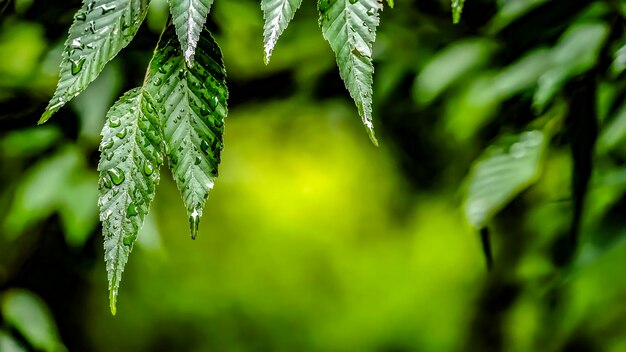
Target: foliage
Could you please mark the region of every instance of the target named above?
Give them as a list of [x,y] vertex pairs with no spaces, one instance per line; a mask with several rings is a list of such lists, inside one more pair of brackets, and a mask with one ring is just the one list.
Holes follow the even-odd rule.
[[[187,63],[175,23],[167,23],[168,2],[153,0],[147,13],[148,24],[87,89],[41,129],[29,128],[54,89],[56,62],[64,55],[61,41],[76,3],[16,5],[0,29],[0,117],[5,124],[0,139],[1,184],[0,283],[4,287],[27,287],[50,304],[64,341],[71,350],[153,350],[159,348],[206,350],[568,350],[574,346],[589,350],[622,350],[624,321],[620,302],[626,289],[618,269],[626,265],[624,209],[624,57],[623,6],[613,1],[553,0],[468,1],[459,24],[452,24],[448,2],[397,2],[395,11],[376,12],[383,25],[371,27],[377,33],[362,75],[376,67],[376,80],[372,81],[372,113],[382,148],[372,149],[349,118],[357,113],[349,99],[338,99],[348,82],[337,62],[360,54],[329,49],[316,23],[320,16],[313,3],[285,4],[274,23],[256,1],[232,0],[213,3],[207,25],[224,51],[204,90],[224,100],[217,112],[210,109],[211,100],[197,95],[198,108],[190,102],[194,73],[203,68],[200,48],[215,45],[208,33],[200,35],[192,66]],[[158,174],[159,155],[175,177],[162,177],[158,194],[148,192],[136,215],[127,198],[112,208],[130,236],[125,246],[121,231],[104,238],[122,261],[133,246],[133,261],[124,272],[120,315],[114,320],[103,314],[102,252],[97,223],[97,161],[108,162],[97,150],[99,129],[103,124],[117,154],[102,169],[101,191],[126,195],[132,187],[149,190]],[[139,125],[143,102],[170,96],[195,114],[183,114],[163,102],[169,120],[154,106],[162,141],[169,122],[190,136],[186,170],[175,168],[164,147],[153,155],[154,173],[147,175],[128,150],[157,150],[159,144],[140,144],[128,133]],[[104,120],[108,108],[122,91],[139,93],[128,110],[111,109],[108,117],[130,115],[123,131]],[[207,186],[185,198],[186,215],[177,201],[186,192],[184,175],[193,172],[214,187],[209,204],[203,204]],[[194,247],[172,235],[198,223],[190,216],[202,201],[203,225]],[[266,67],[265,25],[288,24]],[[32,347],[2,314],[1,340]],[[134,174],[114,189],[109,170],[122,166]],[[484,247],[494,264],[487,275],[480,257],[480,239],[494,242]],[[229,119],[226,131],[220,125],[227,111],[223,67],[229,68]],[[215,175],[207,160],[220,161],[218,180]],[[202,155],[202,141],[220,143]],[[174,68],[160,73],[161,60]],[[151,51],[165,26],[156,54]],[[102,231],[114,229],[104,221]]]

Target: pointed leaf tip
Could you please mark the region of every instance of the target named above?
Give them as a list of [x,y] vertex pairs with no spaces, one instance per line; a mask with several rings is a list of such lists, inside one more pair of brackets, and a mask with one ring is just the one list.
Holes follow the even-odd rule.
[[172,17],[176,32],[185,61],[190,68],[193,65],[196,48],[212,5],[213,0],[168,0]]
[[[170,169],[183,199],[189,220],[191,238],[195,240],[202,211],[217,176],[223,147],[224,121],[227,114],[227,97],[226,74],[223,63],[221,51],[209,32],[205,29],[198,42],[193,67],[186,66],[184,59],[179,50],[174,49],[179,46],[174,26],[170,25],[164,32],[150,65],[145,89],[156,101],[161,121]],[[163,66],[172,67],[167,71],[162,70]],[[167,102],[177,101],[176,105]]]
[[319,23],[324,37],[329,43],[336,57],[340,75],[345,85],[356,105],[363,123],[366,127],[374,144],[379,145],[374,135],[372,121],[372,91],[374,67],[372,60],[373,44],[376,38],[376,29],[379,24],[380,11],[384,8],[382,1],[374,0],[318,0]]
[[269,63],[273,50],[279,38],[294,17],[296,12],[301,5],[302,0],[261,0],[261,6],[264,16],[264,50],[265,56],[264,61],[266,65]]
[[116,306],[117,294],[113,291],[111,291],[109,296],[110,310],[112,315],[115,316],[116,314]]

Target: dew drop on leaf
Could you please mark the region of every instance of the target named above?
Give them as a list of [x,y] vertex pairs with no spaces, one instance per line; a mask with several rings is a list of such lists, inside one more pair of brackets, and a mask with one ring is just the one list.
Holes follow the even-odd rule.
[[207,154],[209,153],[209,149],[210,147],[207,141],[206,140],[202,140],[200,146],[201,149],[203,153]]
[[111,180],[115,185],[119,185],[124,181],[125,177],[124,173],[120,168],[116,167],[108,171],[108,174]]
[[146,160],[144,163],[143,171],[145,175],[149,176],[153,174],[154,170],[154,168],[152,164],[148,161]]
[[200,218],[198,210],[195,207],[189,218],[190,229],[191,233],[191,238],[195,240],[196,237],[198,232],[198,229]]
[[136,204],[133,200],[128,206],[127,211],[127,216],[136,216],[138,213],[138,209]]
[[128,129],[124,128],[122,130],[116,133],[116,136],[121,139],[125,138],[125,137],[127,134],[127,130]]
[[80,57],[79,59],[75,60],[71,60],[71,71],[72,75],[75,75],[79,73],[82,69],[83,65],[85,61],[85,57]]

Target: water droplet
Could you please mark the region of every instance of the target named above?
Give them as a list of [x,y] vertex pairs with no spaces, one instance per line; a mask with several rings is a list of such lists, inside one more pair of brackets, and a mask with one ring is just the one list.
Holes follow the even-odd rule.
[[86,7],[87,12],[91,12],[92,11],[95,4],[95,1],[93,1],[87,4],[87,9]]
[[83,12],[81,11],[77,13],[75,18],[76,18],[77,21],[85,21],[86,19],[86,14]]
[[127,134],[127,130],[128,129],[124,128],[122,130],[116,133],[116,136],[121,139],[125,138],[125,137]]
[[376,12],[377,11],[373,8],[371,8],[367,11],[367,15],[370,16],[374,15]]
[[195,165],[199,165],[201,162],[201,158],[198,156],[196,156],[194,163]]
[[175,154],[171,154],[170,159],[171,164],[173,165],[177,165],[179,160],[178,161],[178,156]]
[[525,156],[527,151],[526,152],[526,148],[524,144],[519,142],[513,144],[510,149],[510,154],[515,158],[521,158]]
[[118,127],[121,125],[121,122],[119,118],[111,118],[109,121],[109,126],[113,128]]
[[114,143],[113,139],[111,139],[106,142],[106,143],[102,145],[102,150],[106,150],[112,148],[114,144]]
[[102,179],[103,183],[106,188],[110,188],[112,187],[112,183],[110,179],[110,178],[105,177],[103,178]]
[[206,140],[202,140],[200,146],[201,150],[206,154],[210,153],[209,152],[209,149],[210,147],[207,141]]
[[357,0],[349,0],[350,3],[353,4],[357,3],[359,1]]
[[123,244],[130,247],[134,242],[136,238],[136,236],[132,235],[128,235],[123,237]]
[[105,4],[104,3],[101,7],[103,15],[108,13],[116,9],[114,4],[109,5]]
[[159,77],[155,77],[153,80],[153,84],[157,86],[161,85],[162,83],[162,79]]
[[153,166],[150,162],[146,160],[144,163],[144,165],[143,169],[144,173],[148,176],[152,175],[154,171],[154,167]]
[[200,214],[196,208],[194,208],[189,218],[189,221],[191,233],[191,238],[194,239],[196,238],[198,231],[198,227],[200,218]]
[[154,156],[158,165],[162,165],[163,163],[163,157],[161,153],[157,151],[155,151]]
[[84,46],[81,42],[81,40],[80,38],[77,38],[73,39],[70,45],[71,48],[77,50],[83,50]]
[[82,69],[83,65],[85,61],[85,57],[80,57],[79,59],[75,60],[70,60],[71,62],[71,71],[72,75],[75,75],[79,73]]
[[135,202],[134,201],[130,203],[127,208],[127,216],[136,216],[138,213],[138,208]]
[[116,167],[108,171],[108,174],[111,179],[111,180],[115,185],[119,185],[124,181],[125,177],[124,173],[120,168]]
[[89,22],[89,26],[90,27],[86,28],[85,32],[89,31],[93,34],[95,34],[96,30],[95,25],[95,21],[91,21]]

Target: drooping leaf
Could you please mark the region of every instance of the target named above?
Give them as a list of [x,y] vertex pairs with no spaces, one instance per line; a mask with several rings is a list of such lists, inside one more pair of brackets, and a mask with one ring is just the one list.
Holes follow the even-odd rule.
[[69,101],[85,89],[99,74],[107,63],[116,56],[118,52],[130,42],[136,33],[147,12],[149,0],[103,0],[99,1],[85,1],[82,7],[75,15],[63,53],[59,81],[55,92],[39,122],[44,123],[57,111]]
[[111,311],[115,315],[117,294],[122,274],[132,248],[155,194],[155,188],[159,180],[159,169],[163,162],[162,135],[151,98],[139,88],[135,88],[123,95],[112,107],[107,114],[107,120],[102,132],[103,139],[100,146],[101,158],[98,167],[100,174],[99,186],[100,194],[100,219],[103,224],[105,258],[109,284]]
[[538,130],[531,130],[518,135],[508,136],[488,147],[482,156],[476,161],[468,178],[468,188],[464,208],[466,217],[471,225],[477,228],[482,228],[500,210],[519,193],[535,181],[539,175],[541,167],[541,162],[548,139],[544,133]]
[[272,52],[280,36],[287,27],[289,23],[293,18],[298,8],[299,8],[303,0],[261,0],[261,5],[264,15],[265,22],[264,27],[264,49],[265,55],[264,60],[266,64],[269,62]]
[[460,20],[465,0],[452,0],[451,5],[452,7],[453,23],[457,24]]
[[378,0],[318,0],[318,8],[320,17],[319,21],[324,38],[329,42],[332,49],[335,53],[340,71],[340,75],[357,106],[362,120],[368,131],[373,143],[377,145],[372,122],[372,77],[374,69],[372,62],[372,48],[376,35],[376,28],[379,23],[379,13],[382,9],[382,2]]
[[163,129],[169,165],[181,194],[188,213],[192,238],[195,238],[205,202],[217,176],[223,145],[224,119],[227,114],[227,101],[228,93],[225,80],[226,76],[220,49],[206,28],[199,39],[193,67],[186,66],[173,26],[169,25],[163,34],[150,65],[145,88],[154,98]]
[[537,110],[542,111],[569,79],[587,71],[595,65],[597,61],[604,42],[609,32],[609,28],[605,23],[595,22],[581,24],[575,24],[564,33],[555,47],[551,50],[550,57],[550,68],[539,78],[536,92],[533,98],[533,105]]
[[12,289],[3,294],[0,309],[5,322],[19,332],[25,339],[35,350],[49,352],[60,351],[65,349],[61,342],[57,328],[53,318],[48,308],[43,300],[39,297],[28,291],[19,289]]
[[189,66],[193,65],[196,48],[213,1],[214,0],[168,0],[170,4],[170,10],[177,35],[180,43],[184,58]]

